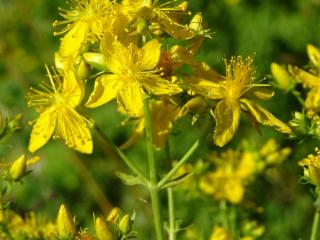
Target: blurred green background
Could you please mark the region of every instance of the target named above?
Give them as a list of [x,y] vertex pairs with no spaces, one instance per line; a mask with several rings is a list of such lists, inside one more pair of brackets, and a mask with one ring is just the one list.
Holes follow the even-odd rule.
[[[320,47],[320,0],[218,0],[214,1],[204,0],[190,0],[190,10],[194,13],[202,11],[209,27],[215,32],[212,40],[207,39],[200,50],[198,57],[223,73],[224,69],[223,58],[234,55],[255,56],[258,79],[269,75],[271,61],[301,65],[308,63],[305,48],[308,42]],[[149,207],[147,194],[141,187],[125,187],[115,175],[116,170],[127,171],[123,163],[106,156],[106,147],[95,137],[95,150],[91,156],[82,155],[69,150],[61,143],[52,141],[38,152],[42,159],[34,168],[32,174],[26,178],[22,186],[16,187],[11,197],[17,211],[23,212],[31,210],[36,210],[44,213],[53,219],[60,204],[65,202],[70,208],[71,212],[75,214],[79,223],[92,224],[93,211],[97,215],[109,207],[106,200],[96,189],[91,177],[95,180],[110,203],[130,212],[134,209],[137,213],[136,228],[140,233],[140,239],[150,239],[150,224],[152,217]],[[27,108],[25,97],[29,87],[45,79],[44,64],[53,65],[53,56],[59,45],[59,37],[53,37],[53,21],[58,18],[58,6],[65,6],[65,0],[0,0],[0,111],[5,114],[23,113],[25,125],[24,133],[14,135],[9,142],[0,147],[0,156],[2,161],[12,161],[22,153],[26,152],[31,128],[28,123],[38,115],[33,110]],[[244,121],[242,126],[231,146],[235,146],[241,137],[250,138],[262,143],[270,137],[276,137],[285,146],[293,146],[293,152],[289,160],[279,168],[279,179],[272,181],[260,177],[249,191],[256,194],[257,203],[265,209],[260,220],[266,224],[266,233],[262,239],[308,239],[313,213],[312,201],[307,186],[299,184],[300,171],[296,162],[312,151],[319,143],[314,140],[307,140],[302,143],[285,139],[273,130],[262,127],[262,136],[251,130],[248,121]],[[193,216],[196,225],[200,227],[207,240],[210,233],[214,216],[210,200],[178,193],[177,204],[178,217],[185,219],[184,225],[190,224]],[[129,134],[130,128],[123,128],[120,123],[124,118],[119,114],[115,114],[116,106],[112,103],[92,111],[92,116],[103,131],[118,144],[123,142]],[[277,91],[275,97],[265,105],[280,119],[287,121],[294,110],[301,110],[297,102],[291,95]],[[174,157],[178,158],[192,142],[198,130],[182,131],[190,128],[188,121],[178,123],[175,127],[175,135],[170,143]],[[146,161],[143,141],[127,153],[143,166]],[[211,145],[202,147],[192,160],[211,149],[216,149]],[[193,212],[189,212],[189,204],[193,205]],[[183,138],[183,144],[179,144]]]

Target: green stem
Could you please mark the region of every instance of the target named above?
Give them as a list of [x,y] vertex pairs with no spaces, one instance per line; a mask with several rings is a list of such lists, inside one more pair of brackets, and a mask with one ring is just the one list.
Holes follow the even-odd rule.
[[198,148],[204,137],[207,136],[208,129],[209,125],[205,128],[205,129],[204,133],[197,139],[189,149],[173,168],[159,181],[158,186],[160,188],[179,170],[181,166],[187,162],[193,154]]
[[169,240],[176,240],[175,216],[174,201],[174,196],[172,187],[167,189],[168,199],[168,203],[169,221]]
[[296,90],[292,90],[292,94],[295,96],[299,103],[303,106],[305,105],[305,103],[301,96],[301,93],[300,92]]
[[117,155],[120,159],[122,159],[131,170],[134,174],[135,174],[146,183],[148,183],[149,182],[140,169],[128,158],[126,156],[108,137],[103,133],[99,127],[95,125],[95,130],[108,146],[112,148],[112,149]]
[[195,142],[191,147],[185,154],[171,170],[159,181],[158,186],[160,188],[174,175],[185,162],[187,162],[194,152],[196,151],[200,144],[200,140],[199,139],[195,141]]
[[316,208],[316,211],[314,215],[313,223],[312,227],[311,236],[310,240],[317,240],[318,232],[320,217],[320,209],[318,208]]
[[152,124],[151,120],[151,116],[148,96],[145,96],[144,103],[145,126],[147,146],[148,153],[149,171],[149,178],[150,184],[149,188],[151,197],[152,209],[154,217],[154,221],[157,239],[158,240],[164,240],[163,230],[163,226],[161,213],[160,202],[159,189],[157,186],[157,170],[155,161],[155,157],[153,143]]

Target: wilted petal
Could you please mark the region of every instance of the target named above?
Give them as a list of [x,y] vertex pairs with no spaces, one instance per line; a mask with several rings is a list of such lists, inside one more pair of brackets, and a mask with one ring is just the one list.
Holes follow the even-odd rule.
[[232,101],[221,100],[217,105],[214,111],[214,117],[216,124],[213,137],[215,144],[221,147],[222,147],[226,144],[232,139],[236,132],[238,128],[240,119],[240,106],[239,102],[235,101],[231,102]]
[[240,99],[241,103],[243,103],[244,104],[246,108],[258,122],[266,126],[274,127],[277,130],[283,133],[289,134],[291,133],[291,129],[284,123],[272,115],[271,113],[261,106],[247,99],[242,98],[244,99]]
[[190,86],[190,90],[191,90],[203,96],[214,100],[221,99],[224,97],[223,94],[223,87],[222,85],[215,82],[211,81],[198,77],[190,77],[185,79],[185,82]]
[[320,77],[314,75],[301,69],[297,67],[293,67],[295,68],[290,69],[292,73],[296,76],[297,80],[301,82],[305,87],[311,88],[316,87],[320,87]]
[[273,97],[274,96],[274,92],[273,89],[270,88],[270,85],[264,84],[261,84],[257,85],[253,85],[243,96],[243,97],[251,99],[263,100],[267,100]]

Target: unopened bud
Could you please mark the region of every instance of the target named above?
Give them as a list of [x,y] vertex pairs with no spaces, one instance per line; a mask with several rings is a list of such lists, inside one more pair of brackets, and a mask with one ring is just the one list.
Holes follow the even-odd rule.
[[107,67],[103,54],[91,52],[87,52],[83,54],[83,56],[86,62],[93,67],[99,70],[107,70]]
[[82,60],[79,65],[78,67],[77,74],[81,79],[86,79],[88,77],[90,69],[90,67],[86,62]]
[[199,113],[203,112],[208,108],[208,104],[206,102],[201,96],[198,96],[191,99],[184,105],[182,109],[182,113],[180,113],[184,115],[189,112],[195,113]]
[[21,155],[12,165],[9,172],[10,174],[11,179],[15,181],[19,181],[24,175],[25,177],[26,171],[26,160],[25,155]]
[[99,218],[97,218],[95,224],[96,233],[99,240],[116,240],[117,238],[117,233],[113,224],[114,223],[104,221],[103,219]]
[[107,220],[115,224],[119,218],[121,210],[117,207],[114,207],[110,212],[107,217]]
[[285,91],[287,91],[293,88],[294,86],[294,80],[290,75],[287,70],[283,66],[279,65],[276,63],[272,63],[271,66],[271,72],[278,85],[279,88]]
[[310,60],[312,64],[316,67],[320,69],[320,49],[310,44],[308,44],[307,47],[307,52]]
[[58,233],[60,237],[68,237],[72,236],[76,233],[76,229],[74,221],[68,209],[62,204],[60,207],[57,218],[57,223]]
[[23,123],[22,125],[22,121],[23,115],[21,114],[17,114],[17,115],[10,119],[9,119],[7,127],[8,128],[8,132],[13,133],[21,129],[22,129]]
[[146,26],[146,21],[143,19],[141,19],[137,24],[136,30],[138,33],[142,33],[146,28],[147,24]]
[[126,234],[130,232],[132,223],[129,215],[127,214],[125,215],[121,218],[121,219],[119,223],[119,230],[122,232],[120,233]]
[[154,34],[154,35],[158,35],[158,36],[162,34],[163,32],[162,28],[161,28],[160,24],[159,24],[155,22],[151,22],[151,23],[148,27],[150,32]]
[[310,182],[316,186],[320,186],[320,167],[313,165],[309,165],[307,171],[305,168],[304,174],[309,177]]

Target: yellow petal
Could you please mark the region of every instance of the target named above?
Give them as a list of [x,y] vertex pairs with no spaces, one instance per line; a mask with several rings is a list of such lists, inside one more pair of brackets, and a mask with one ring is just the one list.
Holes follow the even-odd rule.
[[108,75],[106,74],[96,79],[94,89],[90,96],[88,102],[87,100],[86,106],[92,108],[97,107],[108,102],[113,99],[117,96],[118,91],[122,84],[118,77],[112,74]]
[[121,74],[123,63],[121,62],[122,58],[126,56],[128,53],[127,48],[122,44],[118,41],[114,35],[106,31],[101,42],[101,49],[104,56],[105,62],[108,69],[113,73],[117,74],[117,73]]
[[261,106],[247,99],[243,98],[239,100],[246,106],[246,108],[253,116],[258,122],[266,126],[270,126],[283,133],[289,134],[291,133],[291,129],[284,123],[272,115],[271,113]]
[[314,46],[315,45],[308,44],[307,47],[307,51],[309,58],[311,62],[315,67],[320,68],[320,49]]
[[59,109],[57,121],[57,132],[58,136],[62,138],[65,142],[67,146],[76,150],[83,153],[92,153],[93,146],[90,132],[88,124],[84,118],[73,109],[68,107],[64,107]]
[[79,105],[81,101],[84,94],[84,84],[76,79],[75,73],[71,70],[66,70],[65,72],[64,70],[63,87],[63,94],[66,94],[64,95],[69,96],[68,100],[68,104],[72,107],[74,108]]
[[238,128],[240,119],[240,112],[241,114],[239,102],[235,101],[232,102],[224,100],[221,100],[217,105],[214,111],[214,117],[216,124],[213,137],[215,144],[221,147],[222,147],[226,144],[232,139],[236,132]]
[[217,100],[217,99],[221,99],[224,97],[223,93],[223,89],[222,85],[215,82],[211,81],[198,77],[188,77],[190,78],[185,78],[185,82],[189,85],[191,90],[194,91],[199,94],[210,99]]
[[159,61],[161,52],[160,47],[161,49],[161,44],[155,39],[152,40],[146,43],[142,49],[142,53],[141,66],[144,70],[150,70],[154,69],[157,65]]
[[62,57],[65,57],[73,55],[78,54],[79,51],[83,43],[85,42],[87,34],[87,24],[81,22],[77,22],[72,28],[62,39],[60,48],[59,52]]
[[117,98],[120,105],[124,110],[127,114],[133,117],[139,117],[143,115],[143,111],[144,93],[138,81],[129,81],[119,89]]
[[182,92],[182,90],[178,85],[171,83],[171,82],[156,75],[152,76],[148,76],[141,79],[143,86],[149,91],[153,94],[158,95],[169,95],[176,94]]
[[48,142],[48,141],[52,135],[55,128],[57,115],[56,113],[56,109],[48,109],[40,114],[40,115],[32,129],[30,140],[28,149],[32,153],[36,151]]
[[309,88],[316,87],[320,87],[320,77],[313,75],[312,74],[307,72],[303,70],[298,68],[299,67],[296,67],[289,69],[293,74],[294,75],[296,76],[297,80],[301,82],[304,86]]

